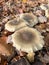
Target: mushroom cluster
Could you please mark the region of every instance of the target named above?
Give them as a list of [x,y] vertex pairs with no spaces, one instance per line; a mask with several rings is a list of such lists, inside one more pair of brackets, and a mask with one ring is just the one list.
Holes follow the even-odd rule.
[[[19,52],[20,50],[28,54],[27,57],[29,61],[33,61],[33,58],[35,54],[33,53],[35,52],[42,49],[42,48],[44,44],[43,36],[41,34],[37,29],[33,28],[32,27],[38,23],[38,19],[37,18],[34,14],[27,13],[23,14],[20,14],[19,17],[14,19],[15,20],[8,21],[5,25],[5,29],[6,29],[11,32],[15,32],[11,35],[13,37],[11,38],[13,43],[13,45]],[[29,25],[29,26],[28,27],[28,25]]]

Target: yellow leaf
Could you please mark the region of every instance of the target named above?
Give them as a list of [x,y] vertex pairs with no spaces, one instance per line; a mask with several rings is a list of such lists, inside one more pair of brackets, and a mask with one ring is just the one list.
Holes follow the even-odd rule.
[[28,1],[26,0],[22,0],[23,3],[26,3]]

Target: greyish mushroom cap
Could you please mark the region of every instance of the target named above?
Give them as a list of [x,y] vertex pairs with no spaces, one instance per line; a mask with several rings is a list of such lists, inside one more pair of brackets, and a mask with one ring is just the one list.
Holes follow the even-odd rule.
[[36,16],[32,13],[23,13],[25,14],[20,14],[20,19],[21,19],[27,22],[27,25],[33,26],[37,24],[38,23],[38,19],[37,16]]
[[37,51],[41,49],[42,49],[42,48],[44,44],[43,36],[41,36],[40,32],[39,32],[35,29],[33,28],[25,27],[17,31],[13,34],[12,35],[13,46],[17,48],[15,49],[21,50],[28,53],[30,52]]
[[26,26],[26,25],[23,21],[17,20],[16,18],[12,20],[7,22],[5,25],[5,29],[11,32],[13,32],[17,30],[22,27]]

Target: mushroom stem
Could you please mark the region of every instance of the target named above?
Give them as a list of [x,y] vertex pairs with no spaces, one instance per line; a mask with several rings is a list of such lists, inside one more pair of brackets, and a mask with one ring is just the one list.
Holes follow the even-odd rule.
[[34,57],[35,53],[33,52],[29,52],[27,55],[27,59],[31,62],[35,61],[34,60]]

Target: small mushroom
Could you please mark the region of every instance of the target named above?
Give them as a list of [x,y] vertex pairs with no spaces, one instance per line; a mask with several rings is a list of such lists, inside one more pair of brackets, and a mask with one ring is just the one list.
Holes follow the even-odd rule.
[[24,13],[26,14],[22,14],[20,15],[20,19],[23,19],[21,20],[28,22],[26,24],[30,26],[33,26],[37,24],[38,23],[38,19],[37,18],[34,14],[30,13]]
[[45,15],[48,19],[49,17],[49,9],[45,10]]
[[8,21],[5,25],[5,29],[11,32],[14,32],[16,30],[20,29],[20,28],[25,26],[25,23],[22,21],[20,21],[15,18],[15,19]]
[[42,10],[47,10],[48,8],[49,7],[45,4],[41,4],[40,7]]
[[[14,34],[12,34],[12,41],[13,41],[13,46],[16,47],[16,49],[26,52],[26,53],[33,53],[33,50],[34,52],[39,50],[41,50],[44,44],[43,36],[41,36],[40,32],[37,31],[36,29],[33,28],[25,27],[17,31]],[[30,55],[30,54],[28,55],[30,56],[29,59],[33,60],[31,58],[33,57],[31,55],[33,55],[34,56],[33,54]],[[30,57],[31,57],[31,58]]]

